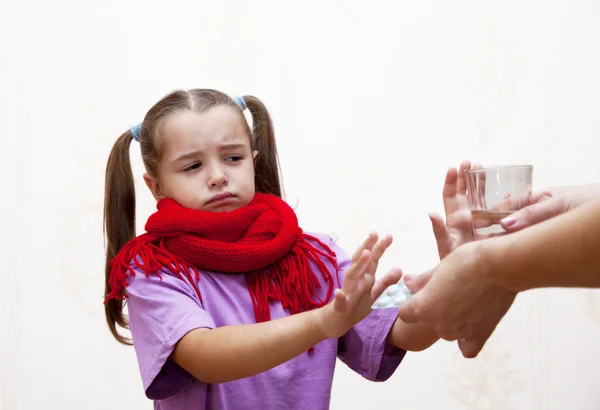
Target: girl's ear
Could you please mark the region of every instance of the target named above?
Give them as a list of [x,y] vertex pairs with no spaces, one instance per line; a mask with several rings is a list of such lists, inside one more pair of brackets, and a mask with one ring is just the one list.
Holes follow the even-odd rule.
[[157,201],[164,198],[164,195],[163,195],[159,185],[158,181],[147,173],[145,173],[143,177],[145,182],[155,199]]

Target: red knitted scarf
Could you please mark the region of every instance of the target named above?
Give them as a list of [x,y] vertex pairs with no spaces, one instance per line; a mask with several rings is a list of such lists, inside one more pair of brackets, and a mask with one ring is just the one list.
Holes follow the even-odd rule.
[[[315,237],[305,234],[299,226],[295,212],[281,199],[272,195],[257,193],[250,204],[231,212],[207,212],[184,208],[172,199],[159,200],[156,212],[150,216],[145,227],[147,232],[128,242],[112,261],[109,282],[111,291],[105,298],[124,299],[127,277],[136,274],[131,266],[136,266],[147,275],[153,274],[160,275],[160,268],[167,268],[182,280],[187,278],[201,300],[198,284],[200,270],[227,273],[245,273],[249,291],[253,304],[257,323],[270,320],[269,301],[278,301],[292,314],[324,306],[329,300],[335,288],[332,275],[322,258],[330,261],[338,274],[338,267],[334,252]],[[308,262],[313,261],[329,286],[325,300],[321,300],[316,293],[321,283]],[[309,240],[319,245],[314,247]]]

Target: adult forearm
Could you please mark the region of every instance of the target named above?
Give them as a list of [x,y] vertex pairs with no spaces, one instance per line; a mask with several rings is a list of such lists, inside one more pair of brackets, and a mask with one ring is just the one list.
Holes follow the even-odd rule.
[[595,288],[600,287],[600,201],[596,200],[585,204],[571,211],[531,227],[519,232],[481,242],[483,261],[488,260],[488,274],[492,281],[512,291],[521,291],[535,288],[552,287],[578,287]]

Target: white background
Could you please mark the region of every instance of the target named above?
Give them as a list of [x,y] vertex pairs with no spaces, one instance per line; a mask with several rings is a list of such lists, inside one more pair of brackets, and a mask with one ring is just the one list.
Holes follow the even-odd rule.
[[[232,95],[254,94],[265,102],[274,118],[288,202],[296,207],[303,229],[333,234],[350,253],[372,229],[394,234],[395,242],[383,261],[382,271],[396,265],[414,274],[434,266],[438,258],[427,214],[442,211],[441,190],[446,169],[467,158],[489,164],[533,163],[535,188],[600,181],[600,121],[600,3],[594,0],[546,1],[423,0],[418,2],[348,1],[267,2],[176,0],[161,2],[103,0],[1,1],[0,6],[0,156],[2,187],[0,198],[0,409],[151,409],[144,395],[133,349],[121,346],[110,337],[103,315],[103,268],[102,209],[105,164],[111,147],[120,133],[139,120],[158,99],[175,88],[217,88]],[[334,383],[332,409],[391,407],[402,409],[600,409],[600,294],[581,290],[543,290],[521,295],[478,360],[463,360],[454,344],[441,342],[423,353],[409,354],[392,379],[382,384],[369,383],[339,364]],[[141,180],[142,170],[138,147],[133,145],[140,229],[154,205]]]

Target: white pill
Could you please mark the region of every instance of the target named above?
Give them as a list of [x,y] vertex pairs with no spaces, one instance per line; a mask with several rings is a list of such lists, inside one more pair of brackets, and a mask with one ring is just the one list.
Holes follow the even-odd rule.
[[382,308],[387,307],[387,306],[391,300],[391,298],[386,297],[382,297],[385,295],[382,295],[376,300],[373,306],[373,308]]
[[407,299],[404,295],[400,294],[398,296],[394,298],[394,305],[395,307],[399,307],[403,302],[407,300]]
[[396,308],[412,297],[413,293],[403,284],[395,284],[388,287],[372,305],[372,309]]

